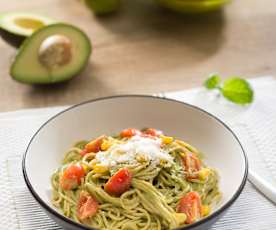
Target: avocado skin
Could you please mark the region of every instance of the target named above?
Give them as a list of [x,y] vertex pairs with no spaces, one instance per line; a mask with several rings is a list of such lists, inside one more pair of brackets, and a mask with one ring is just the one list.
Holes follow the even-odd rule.
[[232,0],[203,0],[199,1],[189,0],[155,0],[155,2],[159,5],[172,11],[174,11],[180,13],[193,14],[204,13],[220,9],[222,7],[226,4],[230,2]]
[[0,28],[0,37],[6,42],[12,46],[16,48],[19,48],[22,44],[26,37],[25,36],[17,35],[14,34]]
[[97,15],[103,15],[111,13],[117,10],[121,5],[121,0],[85,0],[85,4]]
[[[10,74],[13,79],[21,83],[27,84],[38,85],[45,85],[54,84],[62,82],[69,80],[80,73],[85,67],[87,64],[89,60],[89,58],[92,52],[92,45],[89,38],[88,37],[83,31],[76,27],[69,24],[63,23],[55,23],[57,24],[52,24],[44,27],[36,31],[29,37],[24,40],[18,51],[10,68]],[[86,41],[86,50],[87,52],[86,57],[87,55],[85,62],[78,66],[72,74],[68,75],[63,75],[51,81],[52,80],[42,80],[39,78],[35,79],[30,79],[26,76],[27,77],[18,76],[17,74],[16,67],[16,63],[21,57],[21,56],[25,51],[25,50],[36,36],[42,31],[53,28],[60,28],[63,27],[70,27],[77,31],[77,32],[81,34]]]

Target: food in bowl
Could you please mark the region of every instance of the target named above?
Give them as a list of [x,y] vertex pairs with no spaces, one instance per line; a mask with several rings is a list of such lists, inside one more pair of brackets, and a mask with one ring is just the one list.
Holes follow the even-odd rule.
[[102,134],[112,134],[117,133],[125,127],[158,127],[167,134],[172,134],[181,140],[187,140],[199,149],[204,153],[204,163],[213,167],[218,170],[220,178],[219,183],[219,189],[223,195],[218,204],[213,207],[210,214],[192,224],[184,225],[176,229],[181,230],[187,229],[191,230],[208,229],[225,214],[236,201],[245,187],[248,173],[248,163],[246,155],[238,139],[228,126],[211,114],[199,108],[189,104],[166,98],[162,98],[145,95],[122,95],[91,100],[68,108],[52,117],[41,126],[31,139],[24,154],[22,164],[23,173],[26,184],[29,190],[37,202],[48,215],[61,226],[65,229],[80,230],[95,230],[95,228],[82,224],[67,217],[53,205],[51,193],[51,182],[49,178],[53,173],[61,164],[62,153],[66,152],[70,146],[78,140],[86,139],[89,140]]
[[172,229],[194,223],[210,214],[212,207],[221,199],[221,193],[218,184],[219,177],[217,171],[204,163],[202,154],[196,148],[185,142],[176,138],[164,135],[162,131],[151,128],[140,130],[132,128],[128,128],[113,136],[102,135],[90,141],[79,141],[66,153],[61,165],[53,174],[51,179],[52,185],[52,203],[66,216],[82,224],[99,229]]

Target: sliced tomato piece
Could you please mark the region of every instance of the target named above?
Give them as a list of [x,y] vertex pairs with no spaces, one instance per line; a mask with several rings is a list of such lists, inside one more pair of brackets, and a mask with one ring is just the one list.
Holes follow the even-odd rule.
[[157,137],[164,134],[163,133],[161,130],[158,130],[153,128],[149,128],[147,129],[142,133],[148,135],[155,137]]
[[91,141],[87,144],[85,146],[85,151],[82,152],[82,154],[87,155],[85,154],[93,152],[95,153],[99,152],[101,149],[101,144],[102,144],[104,139],[106,139],[106,136],[104,135],[101,136]]
[[198,220],[202,217],[202,206],[200,197],[198,193],[196,192],[190,192],[180,199],[180,200],[176,211],[180,213],[185,213],[187,217],[187,218],[185,222],[187,224],[189,224],[193,223]]
[[77,207],[77,215],[80,220],[84,220],[91,217],[95,216],[97,212],[99,206],[97,200],[88,193],[89,192],[82,191],[80,194],[80,195]]
[[76,188],[81,183],[81,179],[85,176],[85,171],[83,167],[79,164],[74,164],[76,165],[71,165],[64,171],[60,181],[61,185],[61,187],[65,190],[70,190]]
[[189,152],[187,152],[183,158],[182,156],[183,167],[184,165],[184,171],[186,171],[188,175],[187,176],[188,179],[195,179],[198,177],[194,174],[197,172],[201,169],[202,166],[201,163],[200,159],[193,153]]
[[133,128],[127,128],[129,129],[125,129],[121,131],[120,135],[121,137],[125,137],[129,138],[136,135],[140,135],[142,134],[140,130]]
[[132,176],[130,172],[127,168],[122,168],[111,177],[105,185],[104,187],[105,191],[111,195],[115,196],[119,196],[125,192],[128,191],[131,185]]
[[85,149],[83,149],[80,153],[80,154],[82,157],[86,155],[87,154],[88,154],[87,150]]

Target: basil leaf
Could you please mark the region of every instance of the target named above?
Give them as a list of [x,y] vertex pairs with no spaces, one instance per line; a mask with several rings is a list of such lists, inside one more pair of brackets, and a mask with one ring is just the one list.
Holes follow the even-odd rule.
[[232,77],[234,78],[227,79],[224,83],[220,90],[223,96],[227,99],[237,104],[241,104],[242,105],[247,104],[252,102],[254,97],[254,93],[249,83],[244,79],[237,77]]
[[213,74],[211,75],[210,75],[208,79],[204,82],[204,86],[208,89],[213,89],[218,87],[220,83],[220,81],[221,81],[219,76],[217,74]]

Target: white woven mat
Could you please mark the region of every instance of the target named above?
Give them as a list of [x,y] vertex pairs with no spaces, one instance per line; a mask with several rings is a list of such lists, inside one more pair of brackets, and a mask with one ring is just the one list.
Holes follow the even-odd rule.
[[[1,142],[0,149],[1,154],[0,167],[0,230],[12,230],[19,229],[23,230],[62,229],[47,217],[34,200],[25,186],[21,171],[21,158],[28,142],[33,134],[39,127],[43,123],[50,117],[66,107],[51,108],[19,111],[0,114],[0,138]],[[197,89],[180,92],[165,93],[164,96],[188,102],[201,107],[206,110],[215,114],[230,125],[242,141],[249,158],[250,168],[265,178],[270,183],[276,185],[276,82],[275,78],[269,77],[254,79],[252,83],[255,89],[256,97],[253,105],[245,108],[237,106],[227,102],[223,98],[219,98],[216,93],[208,92],[202,89]],[[276,229],[276,206],[262,195],[248,182],[243,192],[240,197],[221,220],[214,225],[212,229],[225,230],[232,230],[236,229],[245,230],[271,230]]]

